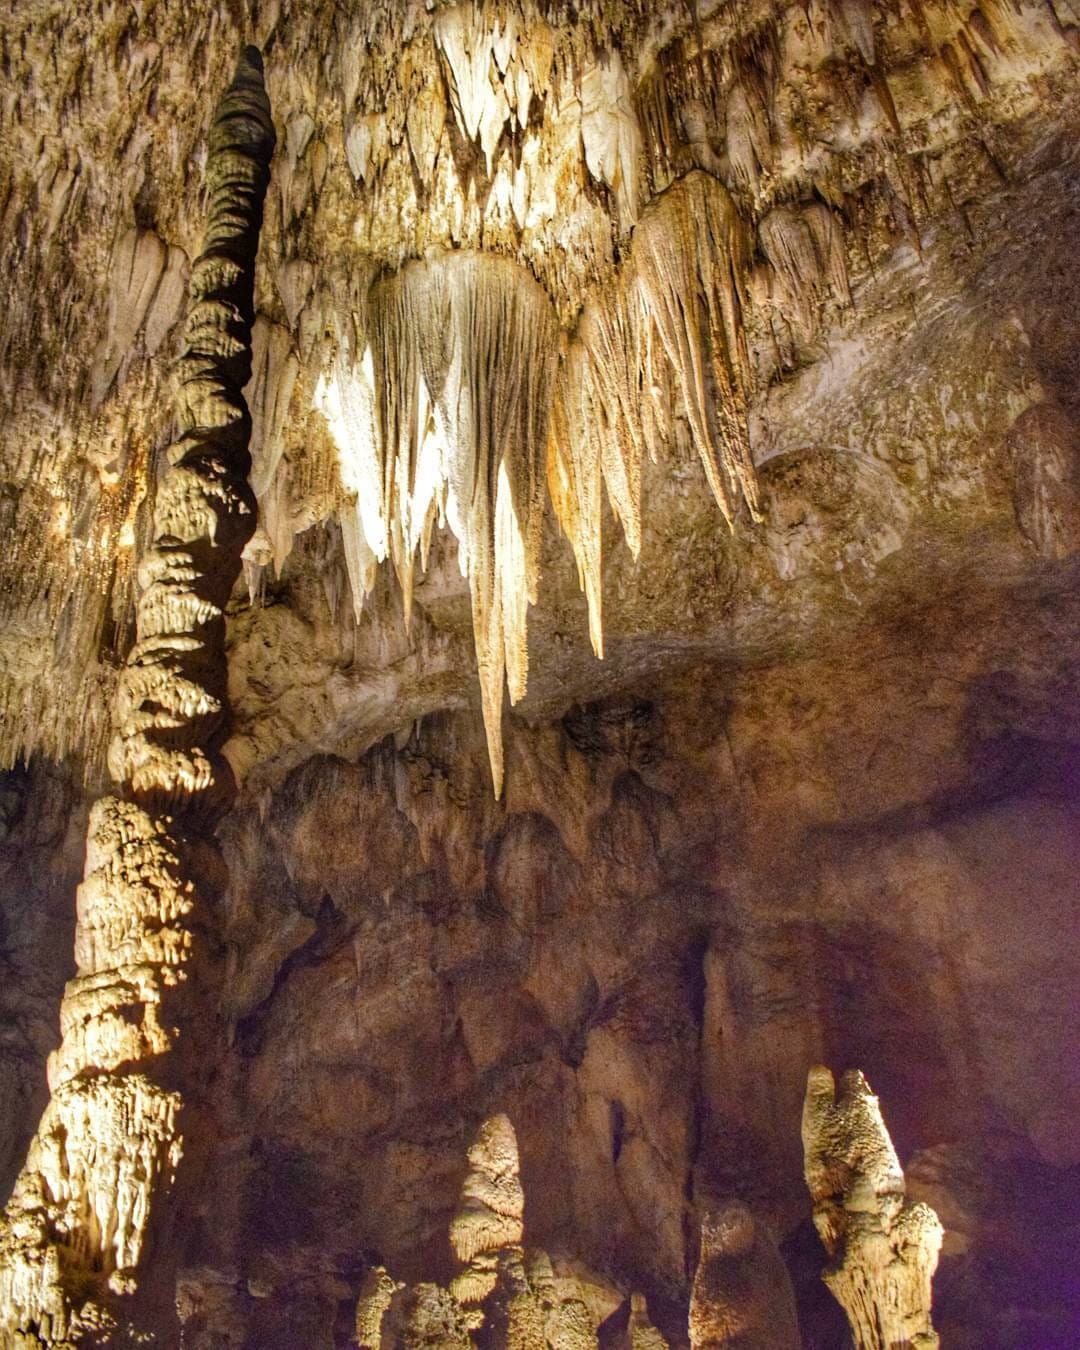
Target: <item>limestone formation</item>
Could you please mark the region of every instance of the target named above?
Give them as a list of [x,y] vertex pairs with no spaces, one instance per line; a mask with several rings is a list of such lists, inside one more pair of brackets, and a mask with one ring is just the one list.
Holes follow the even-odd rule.
[[699,1259],[692,1288],[689,1318],[690,1343],[694,1350],[718,1350],[722,1347],[738,1347],[742,1350],[798,1350],[801,1344],[790,1278],[772,1238],[743,1202],[730,1202],[703,1218]]
[[[1078,715],[1080,31],[1076,0],[338,0],[156,3],[0,5],[0,1205],[31,1150],[4,1230],[12,1301],[38,1307],[44,1336],[118,1337],[106,1317],[187,1349],[324,1347],[347,1338],[418,1341],[685,1339],[701,1197],[746,1196],[789,1256],[807,1340],[835,1341],[843,1314],[817,1280],[824,1253],[808,1228],[797,1135],[807,1066],[823,1056],[875,1066],[896,1138],[915,1155],[1012,1158],[992,1197],[950,1167],[941,1194],[982,1197],[936,1277],[934,1321],[946,1345],[1066,1343],[1077,1300],[1062,1263],[1073,1205],[1052,1202],[1078,1161],[1074,950]],[[199,262],[212,103],[246,42],[260,45],[277,133],[251,295],[217,306],[230,269],[215,247]],[[462,1176],[461,1140],[490,1112],[506,1112],[528,1145],[529,1212],[462,1210],[463,1261],[445,1243]],[[112,765],[117,784],[94,812],[73,964],[73,905],[90,810]],[[223,419],[227,456],[191,423]],[[752,1304],[702,1293],[698,1314]],[[179,405],[166,382],[185,341]],[[219,357],[229,390],[204,382]]]
[[387,1319],[394,1297],[405,1287],[392,1279],[384,1267],[377,1266],[370,1269],[365,1276],[358,1300],[355,1321],[355,1338],[358,1350],[381,1350],[388,1334]]
[[851,1069],[841,1076],[839,1095],[831,1071],[819,1065],[809,1072],[802,1128],[806,1178],[813,1203],[814,1223],[831,1259],[823,1278],[848,1315],[856,1345],[867,1350],[899,1350],[907,1346],[935,1346],[939,1343],[931,1321],[931,1285],[944,1233],[936,1214],[927,1204],[906,1202],[903,1174],[876,1099],[862,1073]]
[[[348,577],[340,650],[401,641],[375,582],[391,564],[407,617],[426,576],[443,593],[441,526],[450,527],[465,576],[495,790],[502,784],[502,694],[519,703],[527,681],[526,610],[539,601],[544,479],[579,566],[594,650],[603,651],[602,482],[634,558],[642,544],[641,457],[697,455],[709,491],[741,534],[768,509],[759,469],[773,451],[765,407],[777,382],[821,356],[829,327],[850,327],[853,356],[880,263],[965,219],[964,193],[999,174],[1031,111],[1069,78],[1077,28],[1050,0],[982,9],[889,6],[888,20],[855,3],[804,10],[758,0],[744,12],[594,1],[571,12],[538,0],[420,6],[374,4],[347,19],[319,4],[298,25],[271,3],[249,20],[268,39],[286,143],[270,191],[252,381],[253,473],[262,526],[246,560],[252,603],[323,535]],[[182,54],[196,47],[215,68],[242,18],[193,5],[175,27],[155,11],[129,45],[124,17],[88,16],[64,27],[32,10],[12,16],[4,31],[16,94],[6,108],[4,282],[41,303],[13,309],[0,327],[0,385],[11,430],[1,456],[15,543],[0,589],[0,611],[17,626],[0,657],[3,756],[78,753],[100,770],[116,667],[128,652],[137,552],[147,541],[151,499],[147,449],[162,437],[160,355],[176,321],[191,244],[200,122],[194,81],[184,81]],[[1027,522],[1031,511],[1072,524],[1072,473],[1048,450],[1033,470],[1021,463],[1021,529],[1061,532]],[[81,104],[92,86],[97,132],[83,136],[66,103]],[[59,715],[44,702],[43,671],[64,691]],[[86,363],[72,334],[100,335]],[[42,90],[34,75],[49,60],[60,74]],[[404,645],[415,652],[430,634],[418,623]]]
[[465,1269],[455,1278],[455,1294],[464,1303],[480,1303],[493,1289],[499,1252],[520,1248],[523,1240],[524,1193],[521,1186],[517,1143],[512,1124],[505,1115],[495,1115],[483,1123],[468,1151],[469,1169],[463,1183],[458,1208],[450,1227],[450,1245]]
[[[483,1121],[467,1152],[468,1168],[450,1230],[450,1246],[461,1267],[448,1288],[426,1282],[408,1288],[395,1282],[383,1267],[374,1267],[366,1273],[356,1308],[355,1335],[360,1350],[383,1350],[399,1341],[408,1348],[439,1347],[443,1350],[480,1345],[497,1350],[597,1350],[599,1317],[579,1280],[572,1273],[557,1275],[548,1253],[538,1249],[524,1250],[524,1204],[516,1136],[509,1118],[499,1113]],[[645,1333],[633,1344],[649,1350],[663,1341],[650,1341]]]
[[169,1254],[157,1252],[152,1273],[145,1259],[185,1149],[184,1092],[195,1068],[204,1075],[214,1048],[213,894],[223,878],[220,859],[203,832],[232,795],[232,779],[219,751],[226,733],[225,610],[254,521],[254,502],[247,483],[249,416],[241,391],[249,376],[255,256],[274,136],[258,50],[247,48],[213,118],[207,163],[209,214],[203,249],[192,271],[184,351],[177,366],[179,439],[170,447],[155,502],[153,543],[140,567],[136,639],[121,679],[110,763],[118,789],[92,808],[76,935],[76,978],[67,985],[61,1012],[62,1043],[49,1064],[51,1098],[0,1226],[0,1333],[10,1345],[70,1346],[104,1336],[109,1345],[138,1340],[142,1306],[168,1300]]
[[643,1295],[634,1292],[631,1297],[630,1308],[626,1336],[626,1350],[668,1350],[668,1343],[653,1325],[649,1317],[647,1301]]

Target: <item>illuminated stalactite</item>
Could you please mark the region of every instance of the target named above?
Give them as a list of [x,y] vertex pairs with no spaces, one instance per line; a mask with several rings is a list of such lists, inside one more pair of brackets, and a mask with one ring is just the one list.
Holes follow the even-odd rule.
[[744,500],[753,518],[762,516],[758,487],[749,445],[747,417],[751,378],[743,321],[748,250],[745,228],[725,187],[700,169],[679,180],[647,210],[634,235],[633,259],[646,321],[654,327],[674,371],[691,431],[711,490],[727,521],[732,524],[738,501]]
[[944,1232],[935,1212],[927,1204],[906,1201],[904,1176],[876,1099],[862,1073],[855,1069],[842,1075],[838,1096],[832,1072],[821,1066],[810,1069],[802,1123],[805,1175],[813,1203],[813,1219],[830,1259],[823,1278],[847,1314],[858,1350],[898,1350],[902,1347],[934,1347],[939,1343],[931,1321],[931,1286]]
[[[458,541],[461,573],[469,578],[481,698],[496,796],[504,780],[501,723],[504,678],[512,704],[525,694],[528,668],[527,607],[537,601],[544,479],[577,558],[595,652],[603,654],[601,583],[602,481],[635,557],[641,545],[641,457],[661,436],[655,393],[670,384],[679,389],[707,479],[728,521],[744,500],[756,519],[761,510],[746,428],[749,376],[743,327],[745,231],[723,185],[699,172],[674,185],[639,223],[629,263],[616,289],[589,302],[560,362],[560,334],[554,308],[545,292],[526,271],[509,260],[463,250],[412,262],[376,283],[340,325],[338,355],[316,389],[315,407],[325,418],[337,450],[341,482],[356,503],[338,511],[355,609],[373,585],[378,563],[389,556],[400,583],[408,623],[418,567],[425,568],[432,529],[446,523]],[[271,512],[265,523],[272,541],[281,533]]]
[[641,465],[646,446],[654,457],[665,439],[664,410],[677,390],[710,488],[729,525],[744,501],[753,520],[761,519],[760,495],[749,445],[747,419],[751,382],[743,319],[748,250],[745,228],[724,185],[699,170],[677,181],[650,205],[635,230],[629,259],[616,287],[589,299],[561,363],[556,388],[548,466],[549,491],[557,517],[574,550],[580,583],[587,597],[591,643],[598,657],[603,655],[602,576],[602,482],[634,558],[639,554],[642,528]]
[[433,527],[447,523],[458,542],[461,573],[469,579],[481,697],[496,795],[502,790],[503,765],[500,723],[505,679],[512,703],[524,695],[527,677],[527,605],[536,601],[549,411],[558,345],[558,324],[547,296],[535,281],[509,260],[465,251],[414,262],[375,284],[366,299],[367,333],[359,361],[340,361],[315,394],[338,449],[342,480],[355,490],[356,508],[341,517],[346,557],[353,588],[371,589],[375,563],[390,556],[402,589],[406,621],[411,611],[417,564],[424,568]]
[[166,1314],[153,1301],[170,1261],[161,1256],[148,1277],[145,1256],[184,1150],[184,1090],[194,1064],[204,1073],[213,1056],[215,967],[210,896],[221,887],[222,865],[207,826],[232,797],[233,781],[220,752],[226,729],[225,611],[254,522],[254,499],[248,483],[250,418],[241,391],[250,376],[254,265],[274,134],[258,51],[247,48],[213,119],[207,165],[209,216],[202,251],[192,271],[184,350],[177,367],[179,437],[170,448],[155,502],[152,545],[140,565],[136,641],[120,680],[110,765],[118,790],[92,807],[76,934],[76,976],[67,986],[61,1012],[62,1041],[49,1066],[51,1097],[0,1227],[0,1330],[12,1346],[66,1346],[101,1339],[117,1345]]

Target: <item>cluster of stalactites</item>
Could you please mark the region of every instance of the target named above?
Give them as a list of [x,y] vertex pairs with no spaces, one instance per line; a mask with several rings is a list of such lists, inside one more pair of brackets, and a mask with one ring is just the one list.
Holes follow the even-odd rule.
[[460,251],[412,262],[370,287],[358,312],[342,319],[335,365],[318,382],[314,406],[324,415],[337,450],[341,480],[349,501],[338,510],[356,613],[388,556],[400,581],[408,621],[418,566],[425,569],[433,527],[447,524],[458,541],[462,574],[469,578],[482,703],[496,795],[502,790],[503,760],[500,730],[504,678],[513,703],[524,694],[527,680],[527,605],[536,601],[545,473],[559,520],[572,543],[587,598],[592,646],[602,656],[601,566],[602,480],[635,557],[641,542],[641,464],[644,447],[656,452],[669,382],[679,391],[688,426],[714,496],[730,524],[742,503],[759,519],[761,506],[746,432],[750,375],[743,329],[743,277],[748,252],[744,229],[725,187],[700,171],[675,183],[641,218],[618,286],[590,301],[559,361],[560,331],[549,297],[525,269],[503,257]]
[[641,466],[644,446],[653,454],[665,435],[663,420],[674,385],[712,493],[730,526],[743,502],[754,520],[761,519],[761,503],[748,439],[747,420],[751,375],[743,326],[744,280],[749,252],[745,228],[725,187],[716,179],[697,169],[679,180],[646,209],[635,229],[630,257],[616,287],[593,298],[585,308],[561,366],[557,383],[548,478],[557,516],[574,549],[580,580],[588,601],[590,635],[596,655],[603,656],[601,517],[601,478],[632,553],[637,556],[641,541]]
[[493,779],[498,795],[503,775],[500,725],[504,679],[514,702],[525,693],[527,674],[526,606],[536,600],[546,444],[558,342],[558,325],[547,294],[517,265],[505,259],[462,251],[412,263],[376,283],[368,293],[362,351],[343,346],[333,373],[320,381],[315,404],[326,417],[338,451],[343,486],[355,500],[340,511],[347,566],[356,603],[372,588],[377,562],[391,558],[402,588],[407,621],[411,610],[417,563],[425,569],[433,527],[447,524],[458,541],[460,567],[470,586],[475,644]]
[[934,1348],[939,1343],[931,1321],[931,1286],[944,1232],[936,1214],[927,1204],[906,1201],[904,1176],[878,1104],[863,1074],[855,1069],[842,1075],[838,1096],[832,1072],[820,1065],[809,1072],[802,1127],[806,1180],[811,1194],[815,1225],[831,1260],[823,1278],[847,1314],[858,1350],[890,1350],[902,1346]]

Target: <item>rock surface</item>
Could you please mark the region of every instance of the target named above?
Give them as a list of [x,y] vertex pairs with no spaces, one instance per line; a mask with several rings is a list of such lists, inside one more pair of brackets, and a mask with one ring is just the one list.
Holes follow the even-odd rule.
[[242,790],[217,831],[229,878],[214,881],[212,924],[224,936],[223,1039],[203,1148],[212,1182],[171,1216],[184,1346],[321,1349],[357,1337],[360,1291],[381,1298],[380,1268],[414,1290],[402,1337],[454,1312],[443,1296],[458,1269],[446,1240],[476,1130],[492,1116],[514,1121],[522,1176],[526,1284],[572,1281],[603,1346],[685,1346],[701,1219],[735,1201],[781,1241],[805,1346],[845,1345],[802,1177],[799,1126],[808,1067],[861,1068],[881,1099],[911,1198],[933,1205],[945,1228],[932,1315],[945,1347],[1040,1350],[1071,1346],[1080,1293],[1061,1257],[1076,1241],[1076,931],[1080,781],[1080,315],[1077,18],[1061,0],[972,5],[546,3],[118,6],[73,11],[33,2],[0,17],[0,271],[9,300],[0,319],[0,749],[13,769],[0,790],[0,1173],[8,1196],[41,1108],[72,939],[86,801],[101,785],[118,673],[135,636],[134,604],[159,492],[155,463],[173,439],[166,386],[203,213],[199,187],[213,102],[244,40],[262,46],[278,141],[257,270],[251,487],[261,514],[227,609],[229,760]]

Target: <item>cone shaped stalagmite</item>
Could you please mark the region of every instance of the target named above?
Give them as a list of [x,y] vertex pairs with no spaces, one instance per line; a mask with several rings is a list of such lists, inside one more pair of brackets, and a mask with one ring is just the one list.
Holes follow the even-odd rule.
[[498,1275],[500,1253],[521,1249],[524,1236],[524,1195],[521,1183],[516,1135],[506,1115],[495,1115],[484,1121],[468,1151],[469,1169],[463,1183],[458,1208],[450,1226],[450,1245],[464,1268],[454,1281],[454,1293],[464,1303],[481,1303],[494,1288]]
[[654,1326],[651,1321],[645,1296],[635,1292],[631,1297],[625,1341],[626,1350],[668,1350],[668,1342]]
[[939,1344],[931,1322],[931,1286],[944,1230],[930,1206],[906,1201],[904,1176],[881,1114],[879,1103],[861,1072],[850,1070],[841,1077],[839,1096],[832,1073],[823,1066],[810,1069],[802,1125],[805,1174],[813,1203],[814,1222],[831,1260],[823,1278],[846,1312],[859,1350],[897,1350],[910,1346],[931,1347]]
[[792,1285],[780,1254],[773,1241],[745,1204],[731,1201],[703,1220],[699,1260],[692,1289],[689,1323],[692,1350],[719,1350],[723,1347],[737,1347],[741,1350],[799,1350],[800,1342]]
[[242,550],[255,525],[254,500],[247,483],[250,419],[241,391],[249,377],[254,265],[274,134],[258,50],[247,47],[212,122],[207,163],[209,215],[202,252],[193,267],[184,349],[177,366],[179,439],[170,447],[155,503],[153,543],[140,568],[136,641],[120,682],[111,765],[117,788],[91,810],[85,877],[79,891],[75,977],[66,988],[61,1014],[62,1044],[49,1063],[51,1097],[0,1226],[0,1344],[57,1347],[96,1342],[118,1345],[159,1333],[176,1295],[167,1287],[171,1261],[161,1253],[150,1272],[145,1255],[184,1152],[182,1112],[194,1062],[203,1074],[213,1050],[215,965],[206,891],[221,886],[221,863],[207,827],[231,797],[232,778],[219,753],[226,730],[225,606],[240,571]]
[[495,1115],[483,1121],[468,1151],[468,1167],[449,1232],[451,1248],[461,1267],[448,1289],[427,1281],[408,1288],[395,1283],[382,1267],[374,1267],[366,1274],[356,1310],[356,1337],[362,1350],[389,1350],[390,1346],[455,1348],[481,1346],[494,1350],[596,1350],[598,1324],[620,1302],[616,1294],[606,1311],[598,1311],[576,1274],[556,1274],[551,1258],[541,1249],[524,1249],[524,1196],[520,1180],[517,1142],[513,1127],[506,1115]]

